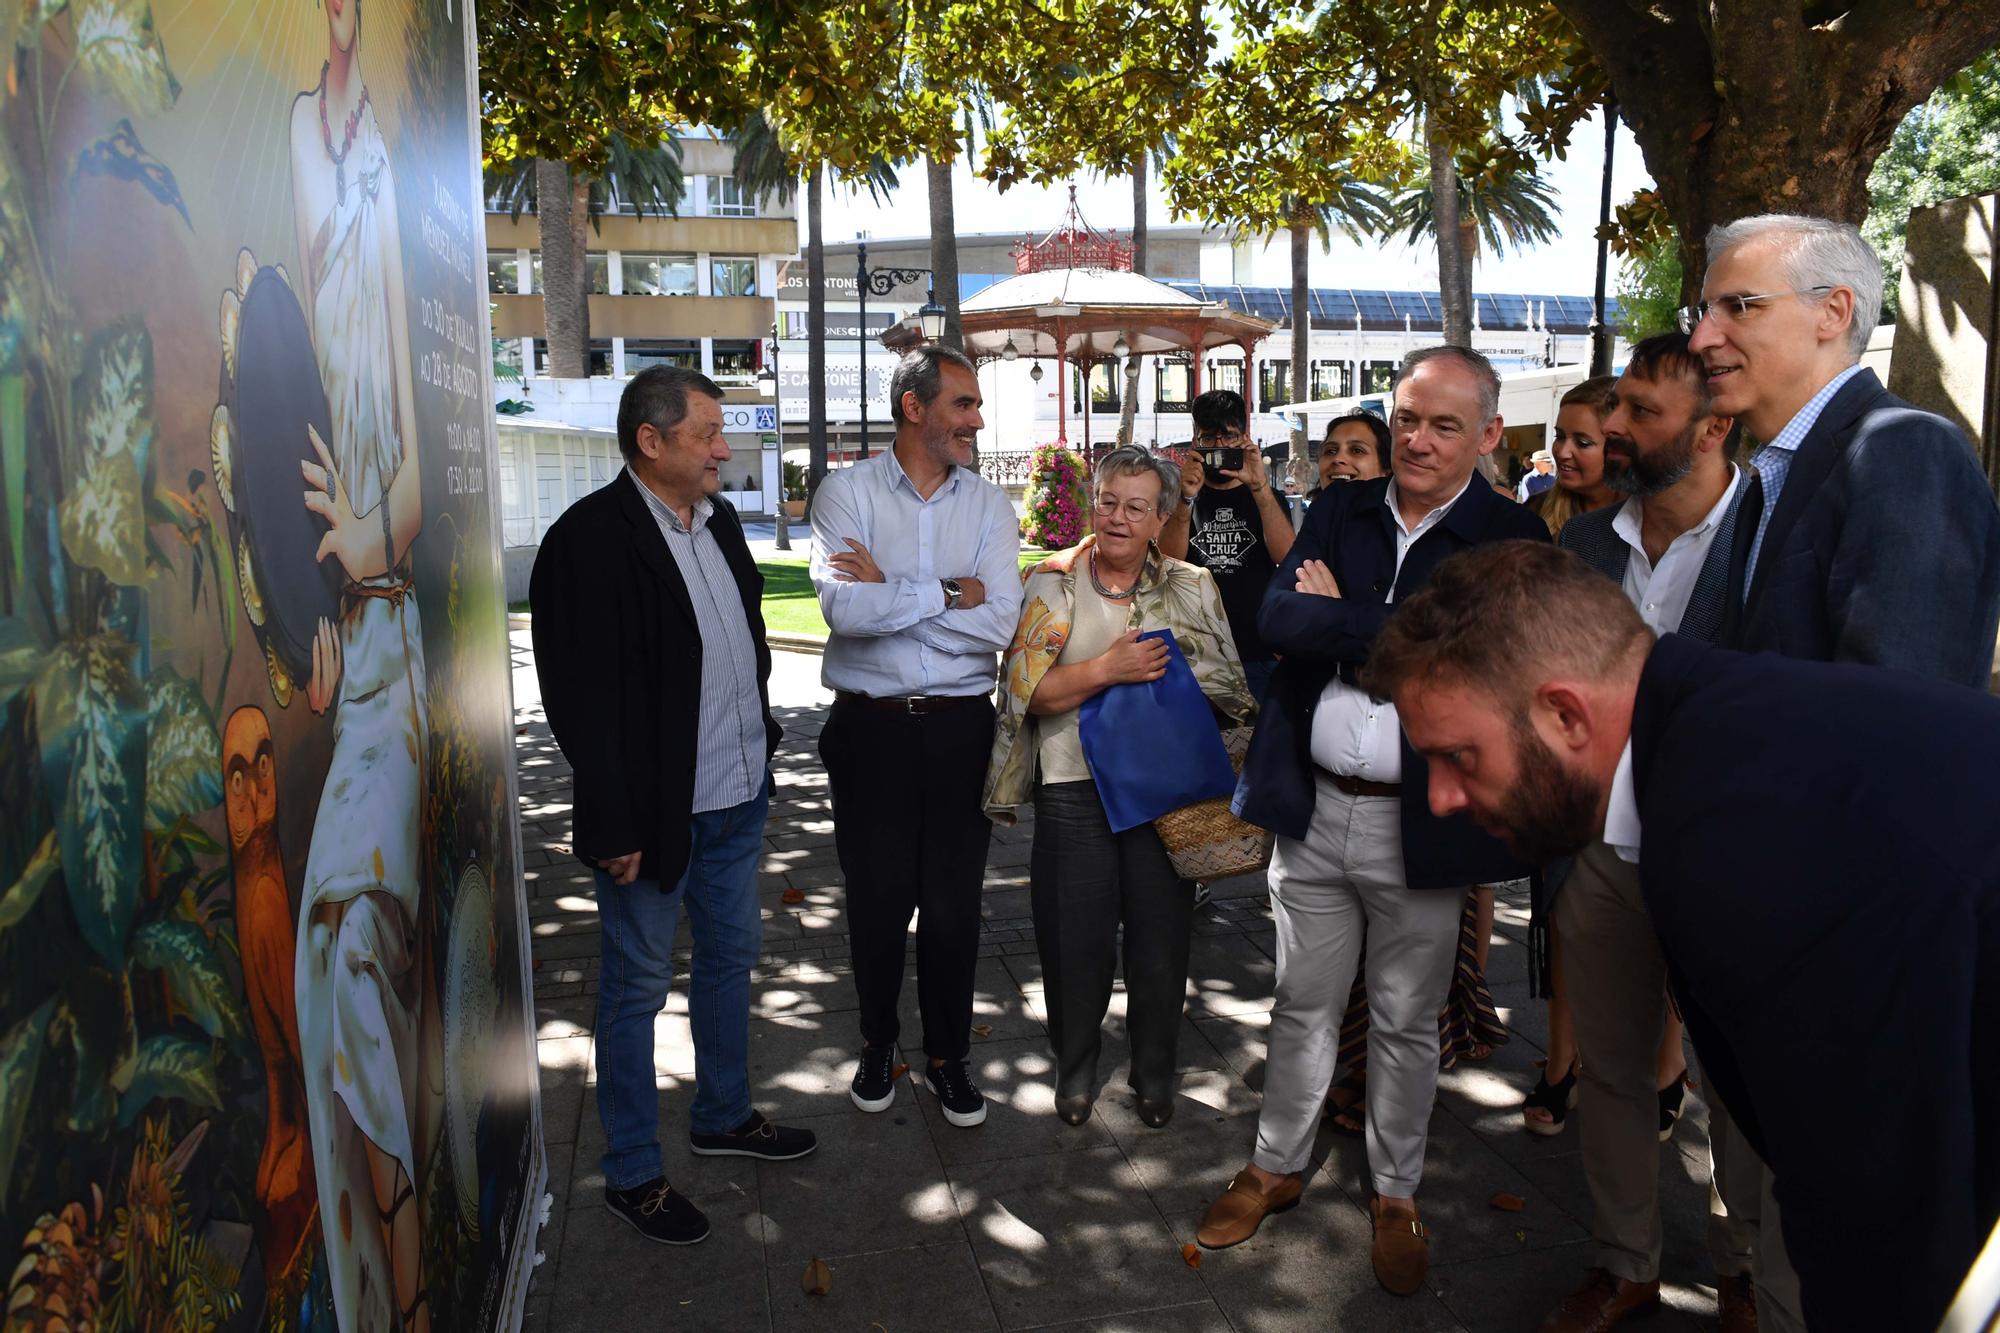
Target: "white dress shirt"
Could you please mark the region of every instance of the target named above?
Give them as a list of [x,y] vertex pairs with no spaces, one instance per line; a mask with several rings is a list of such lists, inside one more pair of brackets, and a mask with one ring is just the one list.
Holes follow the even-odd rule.
[[[1021,601],[1018,521],[1003,489],[955,466],[928,500],[920,496],[891,450],[826,476],[813,498],[811,577],[831,633],[823,658],[822,681],[828,688],[876,697],[986,694],[996,687],[999,654],[1013,639]],[[848,550],[849,537],[866,547],[885,579],[882,583],[841,581],[828,557]],[[978,577],[985,599],[974,609],[946,609],[942,579]]]
[[1629,864],[1640,863],[1641,829],[1633,777],[1633,756],[1631,743],[1628,737],[1612,780],[1605,824],[1602,837],[1620,859]]
[[[1365,690],[1334,677],[1324,688],[1312,718],[1310,750],[1313,763],[1338,775],[1374,782],[1393,783],[1402,781],[1400,718],[1392,702],[1373,699]],[[1396,533],[1395,572],[1389,581],[1384,601],[1394,600],[1396,578],[1411,546],[1444,518],[1475,480],[1485,484],[1476,472],[1452,499],[1425,514],[1414,527],[1407,526],[1398,507],[1396,482],[1390,481],[1384,500],[1392,517]]]
[[1702,520],[1673,539],[1656,566],[1647,558],[1642,535],[1644,497],[1634,497],[1623,504],[1613,519],[1612,527],[1630,548],[1622,588],[1649,627],[1658,635],[1678,631],[1723,517],[1743,478],[1732,464],[1729,481],[1721,497]]

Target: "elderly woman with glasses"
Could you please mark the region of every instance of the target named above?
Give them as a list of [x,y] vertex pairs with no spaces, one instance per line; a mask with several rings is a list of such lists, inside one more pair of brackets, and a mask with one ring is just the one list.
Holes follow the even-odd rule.
[[1099,1086],[1101,1030],[1113,984],[1121,925],[1131,1059],[1130,1080],[1142,1121],[1156,1128],[1169,1121],[1193,916],[1193,885],[1178,876],[1151,825],[1112,833],[1079,738],[1080,705],[1113,685],[1158,680],[1168,667],[1164,643],[1138,638],[1143,631],[1170,629],[1213,711],[1221,718],[1246,721],[1256,711],[1213,578],[1205,569],[1160,554],[1156,538],[1180,501],[1179,468],[1134,446],[1109,453],[1095,470],[1094,534],[1038,566],[1026,579],[1022,617],[1001,669],[996,737],[987,778],[985,810],[998,823],[1013,824],[1017,806],[1031,800],[1036,815],[1031,864],[1031,904],[1055,1060],[1057,1113],[1072,1126],[1088,1120]]

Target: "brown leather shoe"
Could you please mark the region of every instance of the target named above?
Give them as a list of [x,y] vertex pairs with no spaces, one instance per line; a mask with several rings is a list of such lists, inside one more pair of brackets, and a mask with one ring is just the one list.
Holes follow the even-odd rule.
[[1659,1281],[1640,1283],[1618,1277],[1601,1268],[1591,1268],[1585,1283],[1564,1300],[1539,1326],[1538,1333],[1606,1333],[1630,1315],[1656,1310],[1659,1305]]
[[1721,1333],[1756,1333],[1758,1321],[1754,1282],[1747,1274],[1718,1278],[1718,1311]]
[[1370,1206],[1374,1221],[1374,1237],[1371,1254],[1374,1271],[1382,1286],[1394,1294],[1408,1296],[1422,1288],[1428,1265],[1428,1231],[1413,1211],[1384,1211],[1382,1198],[1377,1197]]
[[1203,1248],[1218,1249],[1235,1245],[1254,1235],[1266,1215],[1285,1211],[1296,1205],[1302,1192],[1302,1178],[1296,1174],[1290,1175],[1267,1193],[1249,1169],[1245,1167],[1232,1181],[1225,1192],[1205,1212],[1198,1228],[1196,1239]]

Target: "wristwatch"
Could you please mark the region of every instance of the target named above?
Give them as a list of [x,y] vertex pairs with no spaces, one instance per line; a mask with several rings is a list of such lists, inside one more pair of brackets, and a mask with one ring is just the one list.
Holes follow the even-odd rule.
[[954,578],[947,578],[940,581],[945,598],[946,609],[953,609],[957,607],[963,595],[960,582]]

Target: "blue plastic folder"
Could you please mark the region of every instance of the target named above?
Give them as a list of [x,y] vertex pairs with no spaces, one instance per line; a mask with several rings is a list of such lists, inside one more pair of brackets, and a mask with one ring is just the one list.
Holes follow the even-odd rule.
[[1164,639],[1168,650],[1167,672],[1155,682],[1116,684],[1085,701],[1079,708],[1080,743],[1112,831],[1121,833],[1191,804],[1232,795],[1237,780],[1215,717],[1171,631],[1157,630],[1141,634],[1141,640]]

